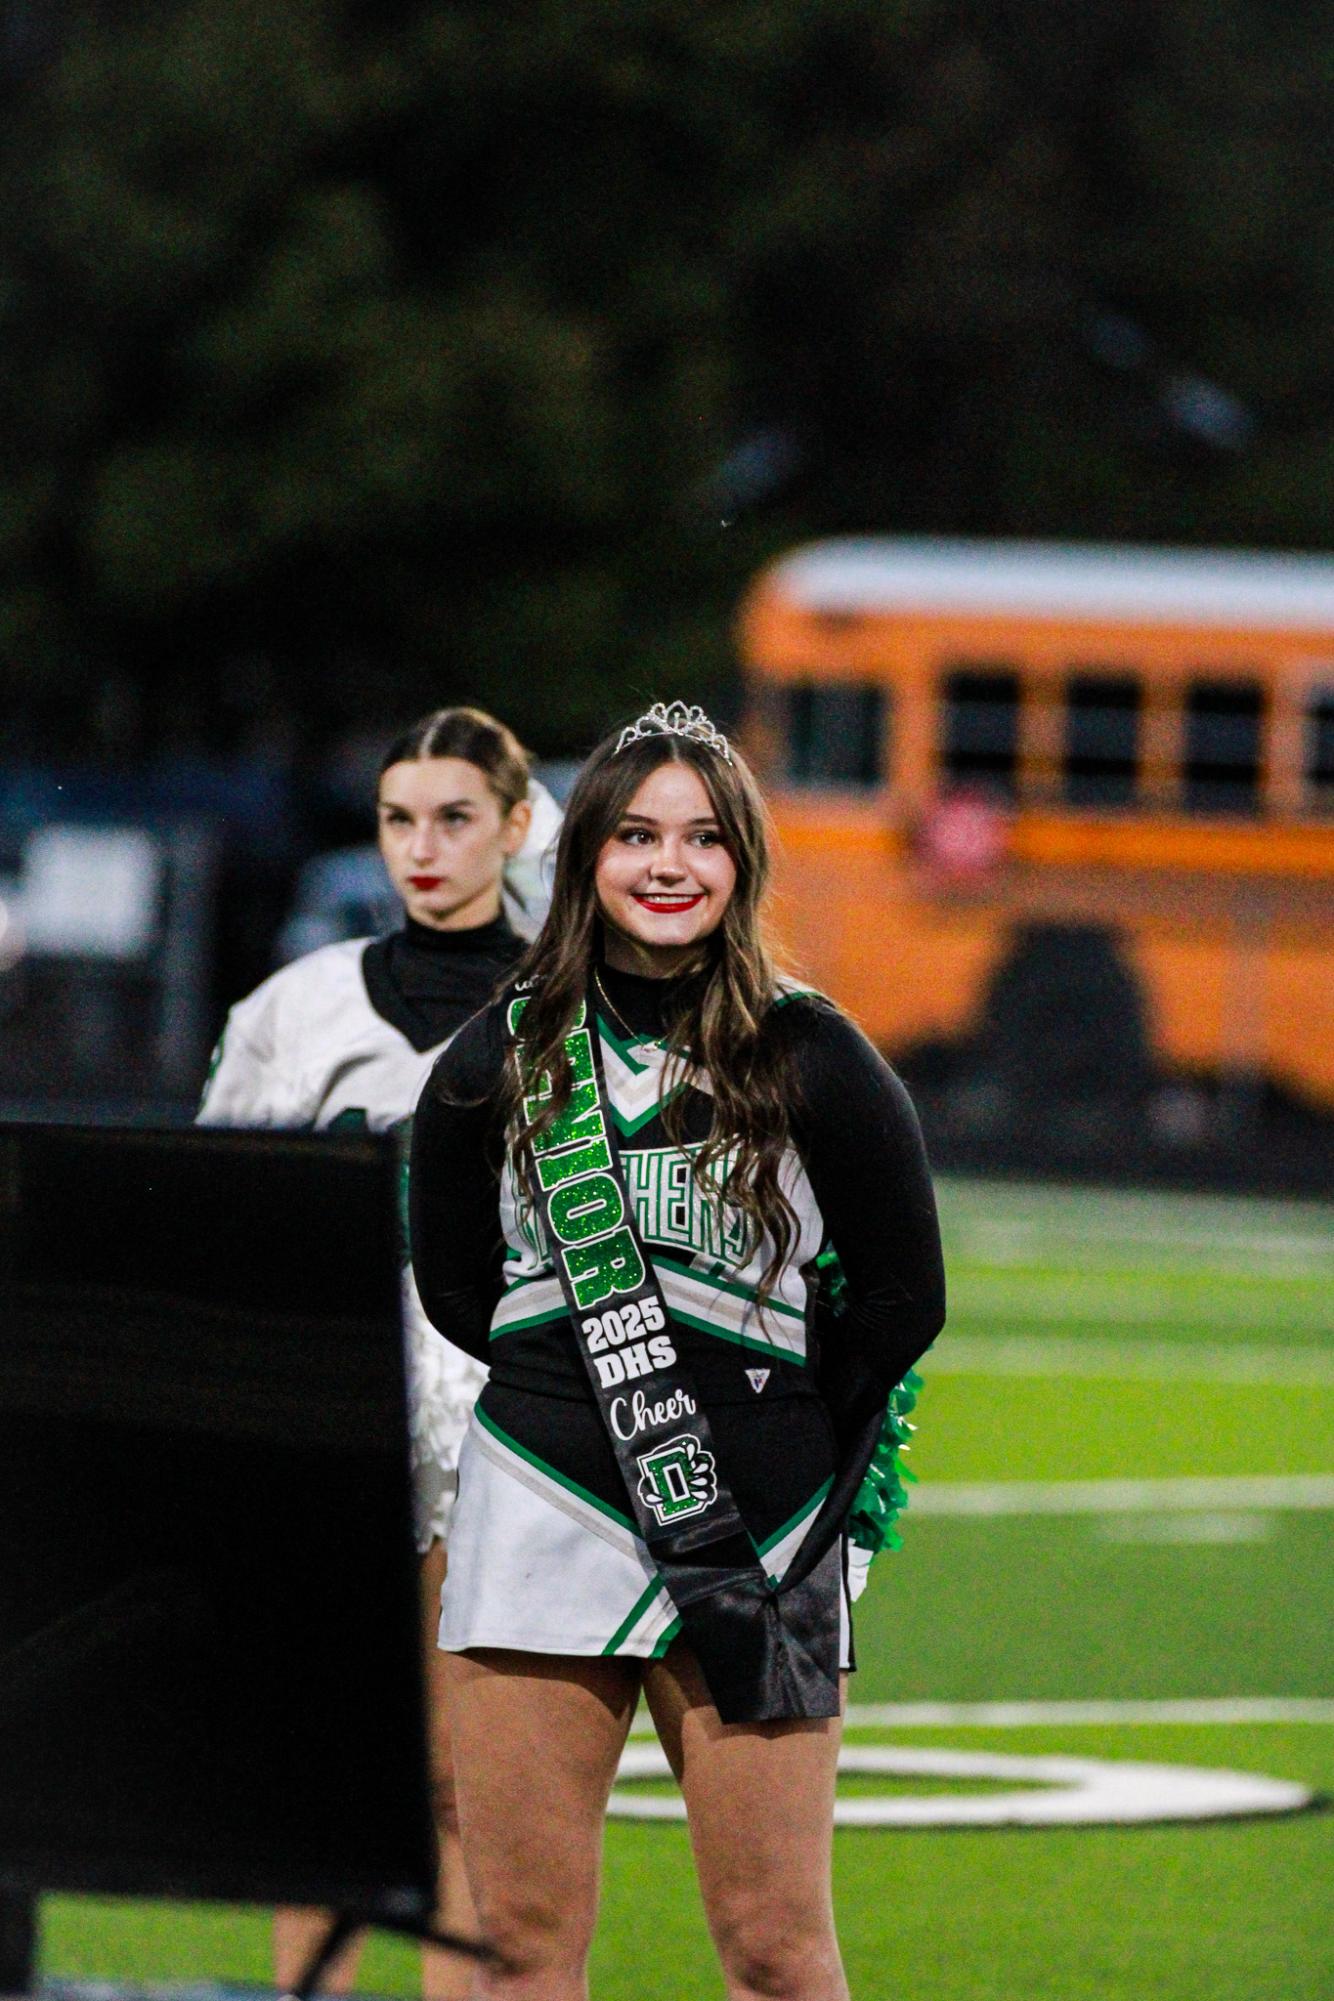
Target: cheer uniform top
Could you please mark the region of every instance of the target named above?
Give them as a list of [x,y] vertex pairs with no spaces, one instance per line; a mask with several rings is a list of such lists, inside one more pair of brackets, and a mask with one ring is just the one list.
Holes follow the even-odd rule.
[[[404,928],[380,939],[343,941],[321,948],[279,970],[231,1010],[214,1053],[198,1117],[201,1124],[338,1130],[407,1131],[419,1092],[441,1050],[511,972],[525,947],[503,916],[481,928],[441,931],[407,920]],[[446,1533],[455,1488],[458,1446],[486,1369],[442,1338],[423,1314],[409,1271],[405,1273],[404,1313],[410,1393],[410,1437],[419,1549]]]
[[[661,1036],[681,986],[599,968],[609,1005],[596,1016],[610,1105],[635,1216],[743,1521],[771,1578],[781,1578],[830,1486],[837,1458],[830,1419],[814,1377],[815,1258],[832,1244],[844,1267],[848,1302],[836,1338],[854,1343],[888,1395],[943,1325],[943,1276],[933,1194],[915,1115],[902,1085],[850,1021],[822,998],[799,994],[774,1005],[767,1032],[788,1040],[798,1083],[781,1183],[795,1214],[795,1232],[765,1305],[757,1297],[773,1244],[750,1245],[739,1214],[697,1187],[686,1150],[672,1144],[662,1122],[661,1090],[680,1091],[687,1150],[707,1139],[712,1115],[707,1079],[677,1082]],[[676,1612],[633,1521],[624,1485],[578,1350],[548,1248],[505,1158],[494,1107],[506,1057],[505,1006],[497,1003],[468,1025],[433,1069],[414,1120],[411,1192],[413,1261],[427,1314],[491,1370],[464,1440],[439,1641],[448,1651],[488,1645],[560,1654],[660,1656],[677,1631]],[[651,1380],[627,1381],[610,1419],[632,1438],[654,1393]]]

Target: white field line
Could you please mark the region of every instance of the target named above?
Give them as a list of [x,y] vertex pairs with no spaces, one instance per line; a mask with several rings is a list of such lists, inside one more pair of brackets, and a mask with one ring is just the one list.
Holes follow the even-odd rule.
[[1096,1529],[1103,1540],[1119,1545],[1165,1545],[1256,1544],[1272,1540],[1277,1518],[1273,1512],[1255,1513],[1200,1510],[1161,1514],[1108,1515],[1097,1518]]
[[1222,1288],[1209,1295],[1203,1288],[1193,1297],[1171,1289],[1080,1275],[1037,1278],[967,1272],[956,1277],[950,1289],[951,1312],[957,1317],[1026,1323],[1085,1321],[1117,1326],[1170,1326],[1206,1322],[1215,1328],[1272,1329],[1276,1324],[1296,1326],[1311,1336],[1334,1330],[1334,1279],[1328,1289],[1328,1298],[1283,1300],[1270,1293],[1241,1297]]
[[1011,1701],[967,1703],[915,1702],[847,1705],[847,1727],[931,1728],[944,1727],[1018,1728],[1051,1725],[1175,1725],[1334,1724],[1334,1700],[1311,1698],[1201,1698],[1197,1699]]
[[1093,1336],[1076,1339],[1044,1336],[955,1334],[947,1332],[921,1365],[927,1374],[973,1374],[1026,1377],[1075,1377],[1135,1381],[1195,1381],[1221,1384],[1334,1387],[1334,1347],[1201,1344],[1183,1342],[1119,1341]]
[[1234,1476],[1028,1482],[932,1482],[912,1489],[910,1516],[985,1516],[1156,1513],[1187,1510],[1334,1510],[1334,1475],[1308,1475]]
[[1334,1272],[1334,1225],[1308,1233],[1177,1229],[1155,1225],[1141,1217],[1103,1228],[1094,1220],[1070,1218],[1057,1222],[1037,1218],[991,1221],[954,1219],[950,1235],[958,1254],[992,1264],[1029,1263],[1059,1254],[1074,1261],[1096,1247],[1100,1253],[1114,1252],[1118,1263],[1125,1258],[1131,1270],[1151,1264],[1160,1268],[1166,1255],[1174,1276],[1204,1275],[1222,1268],[1229,1276],[1316,1277]]
[[[1141,1825],[1306,1811],[1317,1802],[1308,1787],[1255,1774],[1116,1759],[957,1750],[952,1747],[907,1747],[897,1744],[858,1744],[845,1739],[838,1751],[838,1773],[1009,1782],[1012,1790],[980,1793],[840,1795],[834,1803],[834,1826],[921,1828]],[[682,1795],[645,1794],[616,1787],[607,1805],[611,1817],[658,1822],[683,1820],[687,1813]],[[617,1777],[624,1781],[667,1778],[670,1766],[660,1745],[631,1743],[622,1752]]]

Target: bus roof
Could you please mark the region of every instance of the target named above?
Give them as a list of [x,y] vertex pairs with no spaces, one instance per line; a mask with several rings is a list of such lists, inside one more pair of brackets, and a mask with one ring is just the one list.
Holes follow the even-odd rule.
[[784,597],[806,611],[837,616],[883,613],[1018,615],[1095,620],[1176,621],[1204,626],[1282,628],[1334,634],[1334,555],[943,538],[849,537],[809,544],[776,561],[760,578],[759,593]]

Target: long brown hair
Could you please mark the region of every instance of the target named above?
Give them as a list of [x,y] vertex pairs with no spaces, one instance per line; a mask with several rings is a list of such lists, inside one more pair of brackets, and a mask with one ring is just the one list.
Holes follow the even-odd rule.
[[[777,976],[762,933],[761,906],[770,868],[767,815],[756,782],[737,751],[730,763],[708,744],[689,737],[653,734],[618,749],[614,732],[589,757],[570,796],[560,838],[549,914],[518,972],[535,982],[523,1019],[523,1070],[510,1063],[503,1108],[521,1181],[528,1182],[534,1144],[567,1107],[573,1083],[564,1045],[586,992],[598,949],[600,917],[595,881],[598,858],[646,777],[667,761],[693,768],[708,793],[737,875],[720,926],[702,944],[702,975],[683,985],[679,1017],[667,1025],[669,1060],[663,1075],[663,1121],[672,1144],[684,1146],[684,1104],[673,1086],[696,1071],[708,1074],[714,1120],[708,1141],[693,1155],[692,1172],[702,1194],[717,1202],[720,1173],[726,1173],[726,1202],[744,1215],[754,1244],[768,1231],[776,1248],[760,1280],[761,1303],[771,1291],[795,1233],[795,1213],[780,1185],[795,1077],[784,1038],[765,1032],[777,993]],[[551,1077],[552,1092],[531,1122],[520,1116],[525,1079],[544,1075]]]

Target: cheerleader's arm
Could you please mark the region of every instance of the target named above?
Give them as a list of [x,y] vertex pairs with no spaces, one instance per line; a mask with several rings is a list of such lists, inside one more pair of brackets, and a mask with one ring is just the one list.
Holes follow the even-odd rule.
[[939,1333],[945,1318],[945,1282],[935,1198],[918,1120],[904,1085],[858,1029],[828,1003],[806,1004],[797,1053],[802,1100],[795,1121],[797,1139],[817,1203],[846,1280],[845,1309],[831,1330],[832,1338],[849,1347],[886,1393],[899,1383]]
[[413,1121],[409,1189],[409,1231],[412,1266],[422,1304],[431,1323],[450,1341],[480,1361],[487,1361],[492,1314],[502,1291],[503,1242],[499,1219],[499,1163],[493,1100],[504,1060],[497,1014],[492,1009],[468,1022],[438,1060],[418,1101]]
[[849,1586],[854,1601],[864,1588],[874,1553],[899,1544],[897,1525],[912,1477],[901,1457],[913,1429],[910,1418],[921,1384],[912,1367],[945,1323],[945,1284],[934,1195],[916,1114],[901,1081],[853,1025],[823,1002],[800,1050],[803,1104],[798,1124],[803,1157],[844,1280],[837,1311],[823,1319],[822,1385],[837,1406],[850,1469],[862,1469],[847,1511]]

